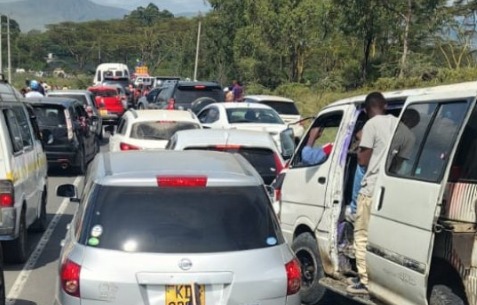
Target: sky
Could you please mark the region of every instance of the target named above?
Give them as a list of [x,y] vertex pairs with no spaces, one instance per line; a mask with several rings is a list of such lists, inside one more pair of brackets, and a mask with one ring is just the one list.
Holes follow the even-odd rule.
[[[203,12],[209,10],[208,5],[204,3],[204,0],[90,0],[98,4],[120,7],[125,9],[132,10],[140,6],[146,6],[151,2],[157,5],[161,9],[167,9],[174,13],[189,12],[197,12],[199,11]],[[0,3],[11,2],[18,2],[23,0],[0,0]],[[37,2],[41,2],[43,0],[37,0]]]

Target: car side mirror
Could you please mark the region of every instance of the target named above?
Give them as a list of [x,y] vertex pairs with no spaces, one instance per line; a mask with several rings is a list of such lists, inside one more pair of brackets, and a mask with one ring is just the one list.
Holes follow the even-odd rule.
[[78,196],[78,191],[76,186],[72,184],[65,184],[57,187],[56,193],[58,197],[69,198],[71,202],[80,202],[80,200]]
[[105,131],[109,133],[111,136],[114,135],[115,126],[113,125],[109,125],[105,127]]
[[296,147],[294,137],[294,133],[292,128],[288,128],[284,130],[280,133],[281,154],[285,160],[290,159],[293,155]]

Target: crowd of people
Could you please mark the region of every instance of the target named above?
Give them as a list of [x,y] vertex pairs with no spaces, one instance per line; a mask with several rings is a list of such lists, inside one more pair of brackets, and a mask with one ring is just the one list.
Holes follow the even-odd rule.
[[38,98],[45,97],[50,90],[67,90],[70,88],[66,87],[61,87],[54,85],[49,86],[46,82],[39,80],[41,81],[33,80],[26,80],[25,85],[20,91],[21,94],[26,98]]

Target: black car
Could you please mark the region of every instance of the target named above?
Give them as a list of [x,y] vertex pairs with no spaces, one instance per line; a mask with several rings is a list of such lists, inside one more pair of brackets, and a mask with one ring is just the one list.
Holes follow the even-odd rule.
[[224,102],[225,99],[223,89],[219,84],[212,82],[172,81],[164,84],[160,93],[158,94],[154,103],[159,109],[182,109],[186,110],[190,108],[193,112],[197,113],[207,105],[218,102]]
[[96,134],[93,123],[94,117],[90,118],[83,106],[83,103],[75,99],[67,98],[42,98],[38,99],[27,99],[33,108],[42,136],[45,147],[49,168],[56,167],[60,167],[66,170],[70,168],[81,174],[85,174],[87,162],[91,161],[99,150],[99,140]]

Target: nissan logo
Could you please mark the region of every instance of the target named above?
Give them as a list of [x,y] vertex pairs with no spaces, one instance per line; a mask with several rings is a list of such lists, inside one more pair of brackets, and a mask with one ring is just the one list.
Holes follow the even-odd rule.
[[184,259],[180,260],[179,264],[178,264],[181,269],[185,271],[190,270],[192,267],[192,262],[188,259]]

